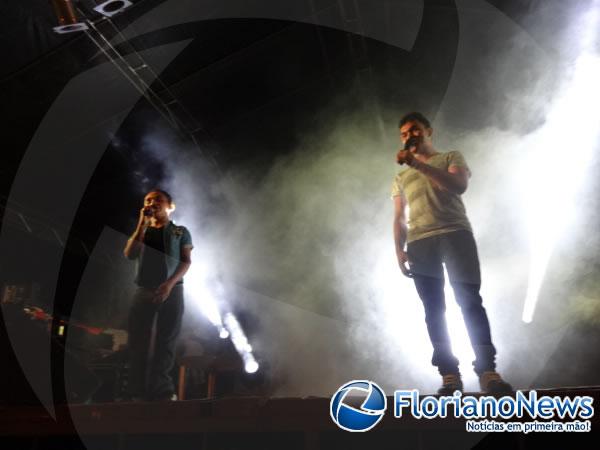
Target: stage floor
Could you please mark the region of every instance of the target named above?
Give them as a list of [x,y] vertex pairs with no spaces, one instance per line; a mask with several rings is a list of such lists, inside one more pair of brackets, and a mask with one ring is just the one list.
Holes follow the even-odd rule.
[[[353,449],[357,442],[376,441],[379,448],[436,448],[446,442],[464,441],[467,447],[453,445],[446,448],[472,448],[489,433],[465,433],[466,420],[454,418],[416,419],[409,414],[397,420],[392,413],[393,398],[388,396],[388,410],[382,421],[368,433],[351,433],[340,430],[332,421],[329,411],[330,398],[315,397],[301,398],[269,398],[246,397],[168,402],[109,403],[101,404],[60,405],[56,407],[56,420],[41,407],[0,407],[0,441],[2,445],[20,443],[13,448],[95,448],[99,449],[150,448],[221,448],[336,448],[340,445]],[[518,448],[532,448],[542,434],[548,439],[564,439],[570,443],[588,433],[511,433],[490,433],[496,435],[495,439],[510,439],[518,441]],[[600,398],[600,386],[537,390],[538,396],[592,396],[596,407]],[[593,433],[600,428],[600,418],[596,415],[590,419]],[[412,444],[387,447],[387,441],[399,443],[397,439]],[[464,393],[468,395],[480,396],[480,393]],[[28,446],[26,442],[36,442],[34,446]],[[65,439],[73,445],[64,445]],[[61,436],[63,444],[57,445]],[[532,421],[528,417],[520,421]]]

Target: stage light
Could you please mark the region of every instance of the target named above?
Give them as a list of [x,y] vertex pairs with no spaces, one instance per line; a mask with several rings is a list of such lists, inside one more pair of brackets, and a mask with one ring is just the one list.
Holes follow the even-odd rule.
[[88,26],[83,21],[79,21],[71,0],[50,0],[59,24],[58,26],[53,28],[54,31],[59,34],[63,34],[82,31],[88,29]]
[[254,360],[251,360],[245,363],[245,371],[250,374],[257,372],[259,368],[259,364]]
[[221,326],[219,330],[219,337],[222,339],[227,339],[230,335],[230,334],[227,329]]
[[245,371],[252,374],[258,370],[258,364],[255,359],[252,352],[252,347],[249,343],[245,334],[241,326],[235,316],[231,312],[224,315],[224,322],[231,335],[231,340],[236,350],[244,362]]
[[133,6],[131,2],[127,0],[109,0],[103,2],[99,4],[95,7],[93,9],[99,13],[107,17],[111,17],[115,15],[120,13],[131,6]]
[[579,17],[581,23],[579,40],[580,52],[574,63],[571,77],[554,103],[547,117],[546,124],[525,143],[528,151],[521,178],[525,183],[522,189],[526,196],[526,215],[529,229],[530,249],[530,261],[529,278],[522,319],[526,324],[532,321],[540,292],[549,262],[556,244],[567,230],[574,217],[577,195],[598,142],[600,122],[596,107],[600,100],[600,92],[597,87],[600,76],[600,59],[594,50],[594,41],[598,28],[599,1],[595,1],[583,16]]
[[228,332],[223,326],[223,322],[219,308],[219,297],[215,295],[215,289],[212,288],[208,279],[208,267],[201,261],[194,261],[185,277],[185,285],[186,297],[190,303],[194,305],[218,330],[219,334],[222,338],[227,338],[228,336],[223,337],[223,329],[226,334]]
[[225,290],[221,283],[208,280],[208,267],[204,265],[201,261],[195,261],[190,268],[185,278],[187,300],[197,307],[204,316],[216,327],[221,339],[225,339],[230,338],[236,350],[244,362],[245,370],[249,373],[255,373],[258,369],[258,365],[252,353],[253,349],[248,340],[240,324],[232,313],[227,313],[222,317],[219,310],[219,300],[222,300],[225,295]]

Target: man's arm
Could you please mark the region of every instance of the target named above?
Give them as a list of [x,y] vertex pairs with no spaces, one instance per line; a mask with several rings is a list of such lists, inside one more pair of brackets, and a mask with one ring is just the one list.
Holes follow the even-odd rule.
[[147,228],[149,219],[144,215],[144,207],[140,211],[140,215],[136,229],[132,235],[127,242],[123,252],[125,257],[129,259],[136,259],[140,254],[141,249],[143,245],[145,232]]
[[172,275],[156,289],[154,300],[157,303],[162,303],[167,299],[176,283],[180,281],[191,266],[191,256],[192,246],[185,246],[181,249],[180,262]]
[[439,186],[455,194],[461,195],[465,192],[468,186],[469,172],[466,167],[450,165],[447,171],[442,170],[420,161],[416,159],[413,159],[410,166],[427,176],[429,178]]
[[396,253],[400,269],[405,276],[412,277],[412,275],[408,267],[408,257],[404,249],[406,244],[407,236],[406,209],[406,200],[404,195],[397,195],[393,197],[394,203],[394,214],[393,229]]
[[191,265],[191,256],[192,246],[186,246],[181,249],[180,262],[172,276],[165,281],[169,283],[173,286],[182,279],[185,274],[189,269]]
[[[407,150],[400,150],[397,155],[397,162],[400,164],[407,164],[425,175],[437,185],[453,193],[460,195],[464,193],[468,186],[468,181],[470,174],[468,168],[462,165],[456,165],[450,164],[447,171],[436,168],[415,158],[413,154]],[[462,162],[462,155],[460,159]]]

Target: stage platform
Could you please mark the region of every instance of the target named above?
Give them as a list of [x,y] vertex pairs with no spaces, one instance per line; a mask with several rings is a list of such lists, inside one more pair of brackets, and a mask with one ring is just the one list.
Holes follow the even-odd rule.
[[[330,398],[269,398],[246,397],[168,402],[111,403],[82,405],[59,405],[56,409],[56,421],[41,407],[0,407],[0,442],[3,448],[119,449],[142,448],[146,450],[155,448],[184,449],[267,449],[362,448],[367,442],[381,448],[497,448],[486,446],[502,442],[503,448],[512,448],[511,442],[518,444],[516,448],[533,448],[543,438],[555,443],[560,442],[571,443],[592,437],[600,427],[598,414],[591,419],[592,429],[590,433],[466,433],[466,419],[447,418],[416,419],[409,415],[396,420],[392,413],[393,398],[388,396],[388,409],[384,418],[374,429],[366,433],[351,433],[340,430],[333,422],[329,414]],[[600,397],[600,386],[537,390],[539,396],[570,396],[585,395],[593,397],[596,408]],[[479,392],[463,394],[480,396]],[[528,417],[520,421],[532,421]]]

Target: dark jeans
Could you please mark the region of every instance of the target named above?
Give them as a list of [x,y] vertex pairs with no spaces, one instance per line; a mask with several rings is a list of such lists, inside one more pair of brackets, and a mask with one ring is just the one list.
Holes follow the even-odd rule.
[[407,250],[414,281],[417,291],[424,305],[426,325],[433,348],[432,364],[438,367],[440,374],[458,373],[458,359],[453,355],[445,317],[444,276],[442,263],[446,266],[450,283],[454,291],[456,300],[460,307],[476,358],[473,364],[475,372],[479,375],[485,371],[494,370],[496,351],[492,343],[489,322],[479,293],[480,287],[480,268],[475,241],[471,232],[461,230],[426,238],[409,243]]
[[[184,310],[183,285],[175,285],[166,301],[161,304],[155,304],[151,301],[154,290],[140,287],[136,291],[129,317],[129,346],[130,358],[129,391],[132,396],[141,397],[158,397],[169,396],[175,392],[174,384],[170,373],[174,365],[176,341],[181,328],[182,318]],[[154,354],[148,362],[152,333],[152,328],[156,317],[156,330],[154,346]],[[148,374],[148,366],[151,368]]]

